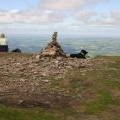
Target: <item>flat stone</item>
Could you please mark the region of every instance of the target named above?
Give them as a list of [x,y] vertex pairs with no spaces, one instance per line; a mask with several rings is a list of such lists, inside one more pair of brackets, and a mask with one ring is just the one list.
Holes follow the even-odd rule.
[[41,80],[42,82],[49,83],[51,81],[49,80]]

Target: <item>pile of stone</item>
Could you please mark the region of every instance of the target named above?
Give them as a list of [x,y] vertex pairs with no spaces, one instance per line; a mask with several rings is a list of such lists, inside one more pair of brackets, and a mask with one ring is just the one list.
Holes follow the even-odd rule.
[[65,56],[65,54],[62,48],[58,42],[57,41],[57,34],[59,33],[55,32],[54,33],[52,37],[52,41],[49,43],[48,43],[47,47],[44,47],[46,48],[42,50],[40,54],[41,57],[55,57],[53,58],[60,56]]

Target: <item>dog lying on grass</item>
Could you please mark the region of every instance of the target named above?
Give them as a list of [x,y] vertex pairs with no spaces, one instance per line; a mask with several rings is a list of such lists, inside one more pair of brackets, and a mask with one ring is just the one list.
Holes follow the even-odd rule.
[[81,52],[77,54],[70,54],[70,57],[75,58],[81,58],[86,59],[86,55],[89,53],[85,50],[81,50]]

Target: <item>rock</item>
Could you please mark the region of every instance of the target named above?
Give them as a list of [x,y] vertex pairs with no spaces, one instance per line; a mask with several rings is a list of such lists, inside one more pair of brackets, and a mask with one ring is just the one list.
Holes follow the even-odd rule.
[[83,76],[84,76],[87,74],[85,73],[80,74]]
[[56,59],[55,64],[58,64],[60,62],[57,60]]
[[49,83],[51,81],[47,80],[41,80],[42,82]]
[[16,65],[20,65],[22,63],[16,63]]
[[40,55],[37,55],[36,58],[37,61],[41,60],[40,59]]
[[47,77],[49,75],[45,72],[44,72],[40,74],[44,77]]
[[74,67],[70,66],[66,66],[67,69],[72,69]]
[[22,82],[24,82],[28,79],[25,79],[21,78],[20,81]]
[[54,32],[53,37],[52,35],[52,40],[49,44],[48,42],[47,48],[46,46],[45,49],[42,50],[40,54],[41,57],[54,57],[61,56],[65,56],[64,52],[62,48],[58,42],[57,41],[57,32]]
[[48,101],[44,101],[46,102],[42,102],[38,104],[40,106],[45,108],[49,108],[53,105]]
[[46,57],[43,59],[43,62],[50,62],[50,58]]
[[63,60],[63,57],[57,57],[56,60],[61,61]]
[[22,105],[24,102],[24,100],[18,100],[18,105]]

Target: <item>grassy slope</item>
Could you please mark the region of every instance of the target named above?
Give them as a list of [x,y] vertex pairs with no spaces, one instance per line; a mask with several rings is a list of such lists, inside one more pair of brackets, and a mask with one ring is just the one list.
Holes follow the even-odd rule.
[[70,91],[69,95],[74,98],[74,99],[71,105],[67,108],[60,107],[52,108],[44,109],[46,108],[38,108],[30,109],[20,108],[16,108],[1,106],[0,109],[0,120],[60,120],[66,120],[64,119],[71,120],[120,120],[120,68],[120,57],[101,57],[100,60],[106,61],[105,63],[96,67],[90,68],[86,68],[78,70],[74,70],[67,75],[64,79],[59,79],[56,77],[49,78],[53,80],[52,86],[51,84],[48,89],[54,88],[52,87],[57,88],[54,90],[61,89],[66,89]]

